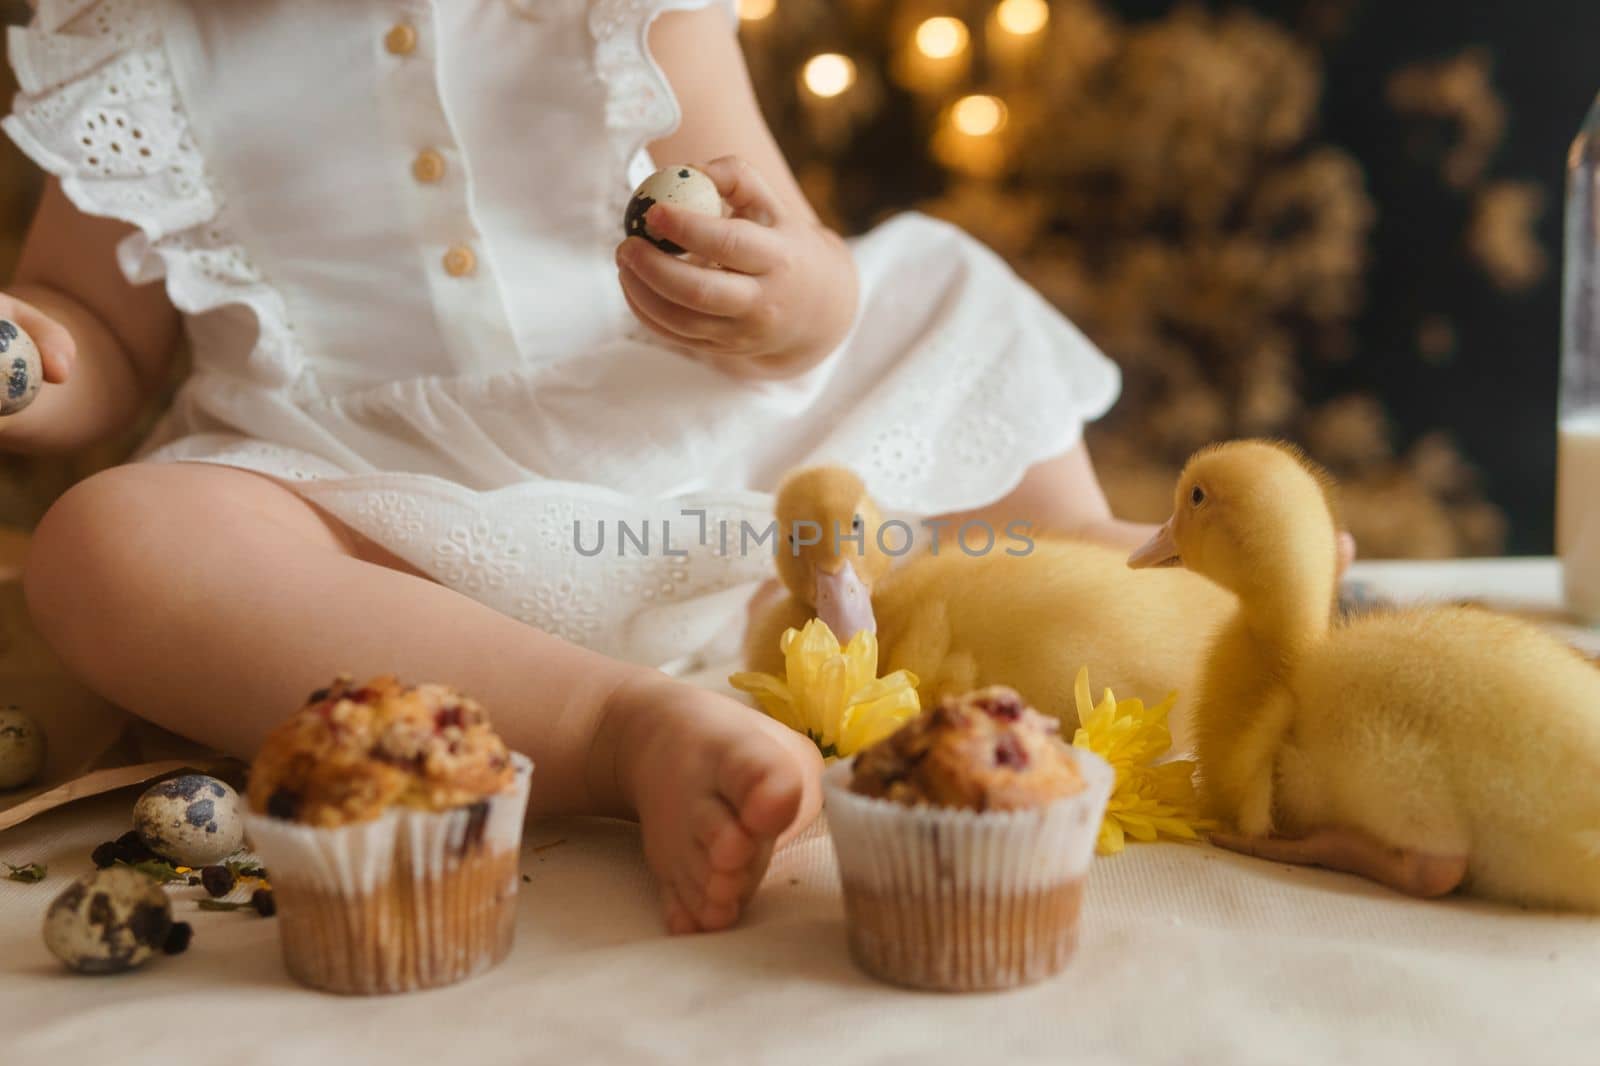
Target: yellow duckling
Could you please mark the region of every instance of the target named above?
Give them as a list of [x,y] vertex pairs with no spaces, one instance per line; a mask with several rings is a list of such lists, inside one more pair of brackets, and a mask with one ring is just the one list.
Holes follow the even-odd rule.
[[[1186,693],[1207,636],[1224,619],[1232,601],[1211,584],[1179,570],[1147,576],[1129,573],[1122,553],[1099,544],[1056,538],[1034,538],[1030,549],[1020,540],[997,536],[993,549],[971,556],[950,542],[956,531],[948,530],[937,556],[918,548],[897,569],[886,549],[902,551],[906,538],[895,529],[878,538],[881,516],[857,475],[840,468],[811,468],[795,474],[778,490],[778,571],[789,597],[754,617],[744,650],[751,669],[781,674],[778,644],[783,631],[820,617],[843,642],[864,628],[876,631],[882,671],[908,670],[919,678],[922,704],[993,684],[1010,685],[1034,706],[1074,728],[1078,723],[1073,681],[1079,666],[1091,663],[1096,680],[1116,690],[1164,695],[1175,690]],[[1187,740],[1181,702],[1172,719],[1175,747],[1182,751]],[[832,535],[836,531],[860,536],[860,541]]]
[[774,503],[777,526],[776,565],[786,596],[778,602],[757,608],[744,640],[744,659],[750,670],[782,675],[784,658],[778,646],[785,630],[802,628],[813,618],[820,618],[843,645],[859,631],[877,631],[871,600],[872,589],[892,567],[894,558],[884,551],[876,534],[882,518],[860,479],[852,471],[837,467],[811,467],[792,473],[780,486]]
[[1192,710],[1206,813],[1236,832],[1213,837],[1220,845],[1278,861],[1319,865],[1359,874],[1415,896],[1436,897],[1461,886],[1477,895],[1548,906],[1600,910],[1600,673],[1571,648],[1527,623],[1474,608],[1432,607],[1369,615],[1335,628],[1326,608],[1335,583],[1337,545],[1327,477],[1293,448],[1264,442],[1238,442],[1201,452],[1190,461],[1178,483],[1172,520],[1128,562],[1135,567],[1182,565],[1234,593],[1238,606],[1208,651]]

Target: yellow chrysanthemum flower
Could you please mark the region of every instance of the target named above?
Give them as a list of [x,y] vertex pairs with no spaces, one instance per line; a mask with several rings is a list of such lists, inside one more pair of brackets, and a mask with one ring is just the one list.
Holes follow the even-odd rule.
[[1187,758],[1155,764],[1155,760],[1170,751],[1172,740],[1167,718],[1176,700],[1176,692],[1148,709],[1140,699],[1117,700],[1108,688],[1098,706],[1092,702],[1086,665],[1076,676],[1075,695],[1080,724],[1072,743],[1102,756],[1115,770],[1115,782],[1096,845],[1100,855],[1121,852],[1128,837],[1148,843],[1162,837],[1194,841],[1208,824],[1200,818],[1193,779],[1194,761]]
[[823,621],[814,619],[799,630],[788,629],[779,642],[784,655],[786,679],[759,672],[738,673],[728,679],[735,688],[755,697],[761,708],[772,718],[813,740],[826,758],[849,756],[885,737],[920,712],[916,675],[902,669],[882,678],[877,677],[878,647],[874,633],[860,632],[842,649],[835,635]]

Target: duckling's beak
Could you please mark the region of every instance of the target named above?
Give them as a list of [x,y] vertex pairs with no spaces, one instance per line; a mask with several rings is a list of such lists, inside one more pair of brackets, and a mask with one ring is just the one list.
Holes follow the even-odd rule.
[[1182,566],[1182,559],[1174,536],[1172,520],[1168,520],[1147,542],[1133,553],[1128,560],[1128,567],[1135,569]]
[[843,561],[837,572],[829,573],[818,567],[814,573],[816,590],[814,604],[818,618],[825,623],[841,643],[847,642],[861,631],[876,633],[876,623],[869,590],[848,562]]

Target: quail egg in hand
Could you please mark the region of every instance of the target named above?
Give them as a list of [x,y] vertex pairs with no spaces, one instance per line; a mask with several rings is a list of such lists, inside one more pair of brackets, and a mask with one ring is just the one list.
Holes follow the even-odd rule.
[[663,203],[697,213],[721,218],[723,211],[723,202],[713,180],[698,169],[683,164],[659,170],[643,181],[633,193],[626,210],[624,224],[626,236],[639,236],[672,255],[682,255],[686,250],[673,242],[651,235],[644,216],[653,205]]
[[19,788],[34,781],[43,769],[46,755],[46,743],[44,733],[29,715],[13,706],[0,710],[0,790]]
[[33,339],[14,322],[0,317],[0,383],[0,417],[19,413],[33,402],[43,382],[43,370],[40,353]]
[[72,970],[92,974],[116,973],[136,968],[162,949],[172,925],[172,912],[168,896],[156,880],[136,869],[120,864],[79,877],[52,902],[45,915],[43,935],[47,948]]
[[238,795],[230,785],[207,775],[189,774],[157,783],[140,796],[134,807],[134,827],[139,837],[150,850],[173,863],[197,868],[215,863],[239,850],[243,843],[243,819]]

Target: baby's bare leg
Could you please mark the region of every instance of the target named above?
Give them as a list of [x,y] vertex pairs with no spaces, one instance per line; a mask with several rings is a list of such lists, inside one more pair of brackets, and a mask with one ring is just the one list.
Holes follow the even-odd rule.
[[536,760],[536,810],[639,816],[648,857],[668,896],[668,920],[676,930],[725,927],[754,888],[776,835],[817,810],[815,751],[807,742],[736,702],[564,643],[421,577],[269,479],[229,468],[196,464],[143,464],[106,471],[70,491],[41,522],[27,567],[26,592],[38,627],[69,667],[102,695],[165,727],[240,755],[252,753],[265,732],[335,673],[385,674],[450,683],[483,701],[510,745]]

